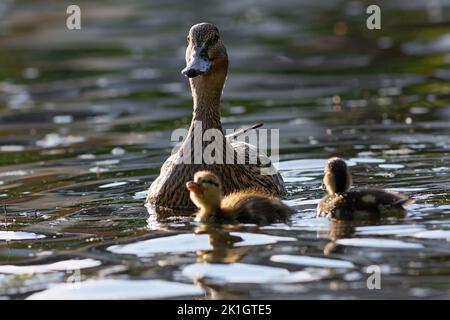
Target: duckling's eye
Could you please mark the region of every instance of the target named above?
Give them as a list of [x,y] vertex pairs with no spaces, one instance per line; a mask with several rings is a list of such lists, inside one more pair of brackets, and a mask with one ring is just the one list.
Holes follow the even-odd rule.
[[190,38],[191,37],[187,36],[187,42],[190,43]]
[[215,182],[211,180],[204,180],[200,182],[202,183],[200,184],[209,184],[213,185],[217,187],[219,186],[218,183]]

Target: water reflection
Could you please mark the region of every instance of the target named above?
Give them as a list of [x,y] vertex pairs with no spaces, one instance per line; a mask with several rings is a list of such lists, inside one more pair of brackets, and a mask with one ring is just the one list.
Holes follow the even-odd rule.
[[[375,263],[383,268],[383,281],[393,298],[428,297],[447,298],[449,221],[449,106],[448,1],[392,1],[381,3],[384,19],[382,33],[368,31],[360,20],[365,13],[364,1],[345,1],[338,8],[335,1],[232,2],[217,1],[207,7],[178,1],[130,1],[125,3],[109,0],[94,4],[87,0],[78,1],[86,15],[82,32],[69,32],[59,24],[65,20],[65,7],[46,0],[1,1],[0,7],[0,205],[7,204],[7,216],[0,209],[0,266],[21,270],[69,260],[94,259],[102,264],[83,271],[86,282],[80,291],[44,291],[52,284],[64,284],[68,276],[63,272],[46,273],[40,268],[32,275],[0,274],[0,298],[14,298],[47,292],[42,297],[55,297],[51,292],[68,297],[89,297],[90,292],[111,299],[110,291],[124,292],[123,298],[135,297],[134,292],[143,292],[138,298],[163,297],[150,288],[160,280],[171,298],[177,292],[189,297],[224,298],[375,298],[374,292],[365,288],[365,268]],[[168,144],[172,130],[189,125],[192,110],[188,82],[180,75],[187,29],[195,22],[209,20],[220,26],[231,62],[221,110],[225,128],[237,128],[261,121],[266,129],[280,128],[280,167],[290,195],[285,202],[297,210],[290,222],[260,227],[252,225],[210,227],[193,224],[191,216],[151,216],[143,206],[146,191],[174,146]],[[323,193],[319,188],[325,160],[334,155],[348,159],[357,185],[403,192],[417,200],[408,206],[405,218],[362,223],[341,223],[315,218],[315,208]]]
[[235,247],[235,244],[244,240],[239,236],[231,235],[229,230],[225,227],[210,225],[205,225],[203,224],[195,228],[195,234],[208,234],[208,242],[211,246],[211,250],[199,250],[197,254],[199,262],[212,263],[233,263],[239,261],[245,253],[245,249]]

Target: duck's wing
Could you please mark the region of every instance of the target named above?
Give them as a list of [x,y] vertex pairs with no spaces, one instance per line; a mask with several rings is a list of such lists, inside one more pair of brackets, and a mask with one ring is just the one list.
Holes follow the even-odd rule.
[[262,152],[258,153],[259,150],[253,145],[243,141],[235,141],[237,140],[231,142],[231,144],[238,157],[237,161],[239,164],[254,165],[259,169],[263,169],[270,170],[274,173],[277,173],[277,171],[273,165],[271,160],[266,154]]
[[254,145],[241,141],[236,141],[236,140],[230,143],[236,153],[238,163],[246,165],[252,176],[256,176],[260,178],[266,177],[265,178],[271,181],[269,184],[273,183],[276,187],[278,189],[276,193],[280,196],[284,196],[288,193],[285,188],[283,179],[273,164],[270,158],[266,154],[262,153],[258,153],[258,149]]
[[235,138],[251,130],[253,130],[258,128],[264,125],[261,123],[258,124],[255,124],[251,126],[247,127],[245,127],[235,132],[225,136],[226,139],[230,140]]

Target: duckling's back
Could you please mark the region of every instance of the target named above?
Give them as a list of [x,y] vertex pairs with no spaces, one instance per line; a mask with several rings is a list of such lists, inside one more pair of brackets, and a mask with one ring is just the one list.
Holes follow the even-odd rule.
[[318,205],[317,212],[318,216],[328,216],[335,219],[344,220],[371,219],[375,219],[392,216],[399,217],[403,217],[405,213],[403,205],[413,202],[412,199],[402,194],[377,190],[355,190],[347,192],[343,194],[328,195],[323,198]]
[[221,216],[227,219],[231,219],[243,223],[251,223],[266,224],[278,221],[284,221],[295,211],[283,203],[282,203],[280,199],[263,191],[256,189],[248,189],[239,192],[235,192],[230,194],[224,198],[221,203]]

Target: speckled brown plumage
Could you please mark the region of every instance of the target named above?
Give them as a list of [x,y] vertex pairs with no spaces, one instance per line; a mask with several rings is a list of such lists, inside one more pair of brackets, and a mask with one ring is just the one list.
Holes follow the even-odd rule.
[[[184,164],[180,162],[184,154],[189,154],[195,134],[193,128],[194,122],[202,121],[202,133],[211,128],[218,129],[223,133],[220,117],[220,108],[219,103],[228,68],[228,59],[226,50],[218,36],[218,29],[212,24],[203,23],[191,27],[188,38],[188,47],[186,51],[186,63],[190,62],[193,47],[204,46],[207,58],[211,63],[209,70],[204,74],[190,78],[190,84],[193,97],[193,116],[188,135],[177,152],[168,158],[163,165],[159,176],[150,187],[147,202],[153,206],[157,211],[165,211],[160,209],[184,210],[188,211],[196,209],[185,190],[185,184],[197,171],[208,170],[218,175],[223,182],[223,194],[228,194],[237,190],[257,187],[269,194],[281,196],[286,194],[282,177],[277,173],[270,175],[262,175],[259,170],[264,165],[256,164],[237,164],[236,160],[231,164],[226,164],[226,155],[223,164]],[[237,148],[246,148],[242,144],[234,145],[224,137],[223,140],[224,150],[232,150],[232,156],[235,160]],[[205,141],[202,145],[202,150],[209,144]]]
[[366,219],[370,220],[391,217],[403,217],[406,213],[402,206],[412,201],[411,199],[401,194],[388,192],[381,190],[374,190],[368,189],[366,190],[354,190],[346,192],[342,194],[328,195],[321,199],[317,209],[318,216],[326,216],[334,219],[343,220],[357,220]]

